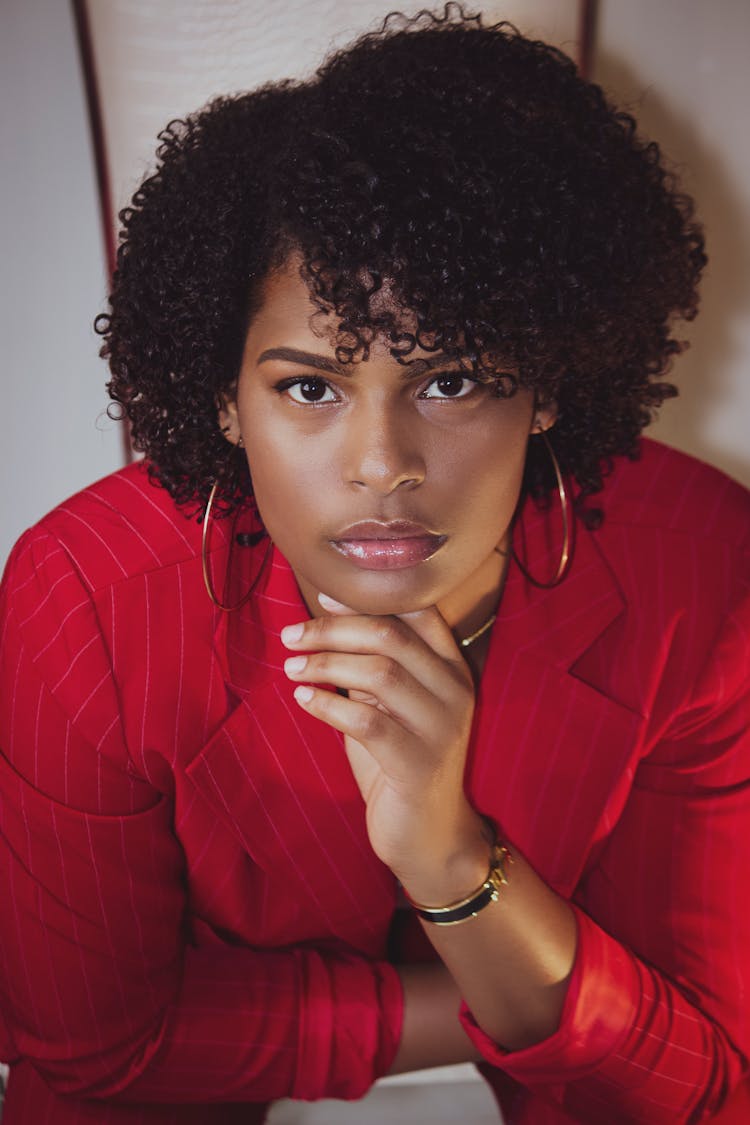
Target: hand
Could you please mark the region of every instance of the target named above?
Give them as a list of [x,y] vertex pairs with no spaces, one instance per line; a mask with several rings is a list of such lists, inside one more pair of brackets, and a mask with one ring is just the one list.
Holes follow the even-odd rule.
[[[464,796],[463,778],[474,707],[473,679],[444,619],[435,607],[399,616],[362,616],[321,594],[321,604],[330,614],[284,630],[281,641],[299,655],[286,661],[285,670],[290,679],[304,682],[294,693],[301,707],[344,734],[347,755],[367,808],[367,829],[375,853],[391,868],[415,900],[440,906],[473,890],[486,874],[488,849],[481,820]],[[348,692],[348,697],[311,685],[332,683]]]

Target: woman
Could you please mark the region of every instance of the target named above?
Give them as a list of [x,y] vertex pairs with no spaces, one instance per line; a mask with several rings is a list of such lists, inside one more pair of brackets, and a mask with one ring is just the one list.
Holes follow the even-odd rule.
[[263,1121],[265,1103],[282,1096],[359,1098],[380,1074],[452,1061],[479,1060],[511,1123],[746,1121],[748,914],[740,881],[748,846],[748,495],[714,470],[639,437],[654,408],[675,392],[662,378],[678,346],[671,324],[694,315],[704,248],[689,207],[627,116],[615,112],[557,51],[448,8],[443,16],[396,21],[332,58],[313,80],[221,100],[162,134],[159,165],[126,211],[110,313],[101,324],[112,384],[146,458],[64,503],[20,540],[5,574],[0,785],[3,796],[2,1012],[11,1074],[5,1123]]

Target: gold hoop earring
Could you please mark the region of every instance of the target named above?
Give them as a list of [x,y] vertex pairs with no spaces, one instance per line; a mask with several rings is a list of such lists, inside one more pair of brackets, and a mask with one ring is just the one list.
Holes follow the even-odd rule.
[[[273,542],[269,539],[263,559],[257,573],[248,590],[237,603],[230,605],[221,602],[216,595],[209,572],[207,552],[211,513],[215,498],[218,485],[218,481],[213,484],[204,512],[201,547],[201,554],[202,570],[205,587],[211,602],[220,610],[224,612],[233,612],[239,609],[248,601],[255,589],[270,557],[273,547]],[[231,545],[230,547],[230,561],[231,559]]]
[[533,577],[527,568],[521,561],[514,546],[512,550],[512,556],[524,575],[534,586],[544,589],[550,589],[556,586],[563,578],[567,571],[571,556],[570,543],[570,523],[568,511],[569,501],[559,463],[549,440],[544,430],[540,430],[539,434],[542,438],[553,465],[556,478],[558,494],[561,508],[563,529],[563,542],[559,561],[555,575],[550,581],[541,581]]

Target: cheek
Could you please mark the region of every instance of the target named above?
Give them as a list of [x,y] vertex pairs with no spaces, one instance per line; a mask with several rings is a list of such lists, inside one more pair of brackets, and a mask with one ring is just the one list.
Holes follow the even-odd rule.
[[245,443],[255,498],[261,518],[273,539],[282,546],[284,541],[294,537],[313,521],[322,496],[328,491],[329,484],[326,473],[330,473],[330,463],[318,457],[308,444],[292,440],[287,432],[282,436],[266,429],[261,433],[253,435],[251,427],[247,427]]
[[306,476],[288,451],[276,449],[273,445],[265,442],[259,446],[247,447],[247,456],[256,500],[260,506],[284,503],[286,498],[294,498],[300,488],[304,487]]
[[446,493],[453,492],[466,506],[466,515],[476,519],[478,508],[485,513],[498,511],[498,515],[509,506],[513,511],[520,490],[526,458],[527,434],[523,426],[496,425],[475,433],[456,447],[438,449],[433,459],[433,481],[440,481]]

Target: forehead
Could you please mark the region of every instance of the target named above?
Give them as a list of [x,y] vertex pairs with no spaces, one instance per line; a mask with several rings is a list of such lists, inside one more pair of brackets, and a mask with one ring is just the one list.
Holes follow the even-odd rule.
[[259,301],[248,328],[249,334],[263,331],[311,327],[310,320],[319,311],[311,298],[309,289],[300,274],[300,263],[295,259],[291,259],[269,273],[262,283]]
[[382,329],[365,330],[366,349],[353,331],[348,331],[335,312],[320,307],[313,298],[302,272],[301,258],[294,256],[265,276],[255,311],[251,316],[246,335],[242,363],[246,370],[272,359],[316,367],[343,375],[354,375],[360,364],[372,360],[387,367],[394,378],[411,378],[439,368],[464,371],[481,380],[494,380],[511,395],[518,387],[518,368],[512,357],[499,349],[477,351],[467,345],[461,331],[446,342],[437,332],[433,340],[423,331],[416,342],[418,322],[415,314],[396,300],[387,281],[369,297],[366,313],[388,326]]
[[[317,345],[318,350],[334,350],[339,342],[343,325],[334,312],[320,307],[312,297],[308,286],[301,273],[302,267],[301,259],[295,255],[268,274],[262,285],[256,310],[250,320],[247,333],[247,346],[263,348],[272,337],[277,345],[295,340]],[[417,319],[414,313],[400,305],[394,297],[391,284],[386,280],[367,300],[366,312],[375,319],[385,317],[398,333],[414,334],[417,330]],[[393,342],[375,336],[372,349],[390,348]]]

